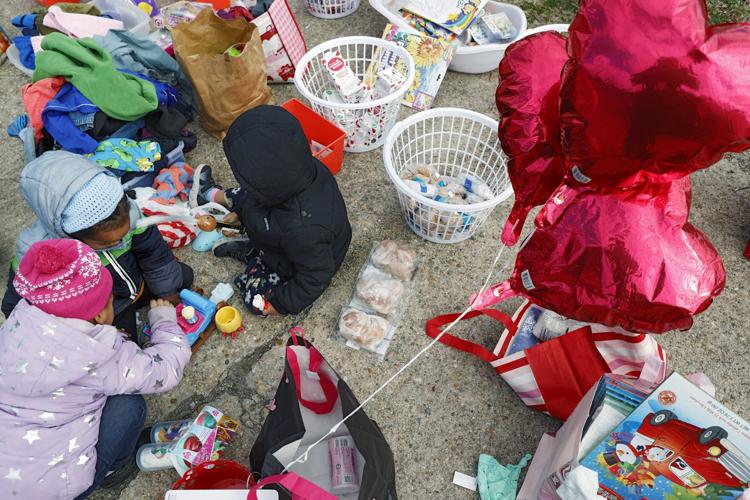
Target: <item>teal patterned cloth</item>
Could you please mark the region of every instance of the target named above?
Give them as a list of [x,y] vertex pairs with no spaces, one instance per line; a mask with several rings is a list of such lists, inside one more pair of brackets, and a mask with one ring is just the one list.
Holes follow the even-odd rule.
[[158,143],[151,141],[137,141],[126,138],[111,138],[101,142],[93,153],[84,155],[103,167],[124,172],[154,172],[154,163],[161,159],[161,149]]

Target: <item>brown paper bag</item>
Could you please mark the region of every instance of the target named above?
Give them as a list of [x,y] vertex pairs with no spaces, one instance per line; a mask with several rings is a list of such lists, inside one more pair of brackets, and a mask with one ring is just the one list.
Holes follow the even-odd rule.
[[[211,9],[204,9],[192,22],[179,24],[172,31],[174,48],[177,60],[191,82],[199,103],[201,126],[209,133],[221,139],[235,119],[245,111],[262,104],[269,104],[273,102],[271,91],[267,84],[267,74],[265,58],[257,28],[242,18],[227,20],[217,17]],[[230,46],[244,42],[245,48],[237,58],[223,54]]]

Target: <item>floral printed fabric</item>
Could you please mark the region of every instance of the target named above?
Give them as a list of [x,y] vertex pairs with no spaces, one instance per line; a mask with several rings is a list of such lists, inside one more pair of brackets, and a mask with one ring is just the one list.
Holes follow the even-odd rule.
[[253,251],[247,258],[248,265],[245,272],[236,277],[234,282],[240,291],[243,301],[250,312],[255,315],[265,315],[262,311],[253,306],[253,299],[256,295],[260,295],[267,299],[272,297],[274,289],[281,284],[280,276],[274,272],[270,272],[263,262],[259,254]]
[[155,163],[161,159],[161,148],[157,142],[147,141],[136,141],[126,138],[111,138],[101,142],[93,153],[84,155],[103,167],[124,172],[153,172]]

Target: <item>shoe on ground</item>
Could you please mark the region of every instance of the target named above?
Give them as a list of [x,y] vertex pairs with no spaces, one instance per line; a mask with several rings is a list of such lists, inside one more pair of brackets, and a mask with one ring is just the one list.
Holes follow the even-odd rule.
[[211,201],[208,197],[209,191],[214,188],[222,189],[220,185],[216,184],[212,174],[212,168],[206,164],[200,164],[195,170],[193,176],[193,181],[189,196],[189,203],[191,208],[193,208],[207,204]]
[[216,242],[213,247],[213,254],[217,257],[231,257],[243,263],[247,263],[247,258],[254,249],[254,248],[248,239],[228,238],[224,238]]

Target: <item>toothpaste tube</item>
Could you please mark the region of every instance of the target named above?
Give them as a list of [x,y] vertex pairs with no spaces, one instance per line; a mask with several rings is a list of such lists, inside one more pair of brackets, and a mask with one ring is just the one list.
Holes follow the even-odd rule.
[[371,99],[376,100],[388,96],[399,89],[402,88],[406,80],[404,75],[393,67],[389,66],[384,68],[378,72],[376,81],[371,93]]
[[326,52],[322,57],[322,64],[327,70],[331,81],[345,103],[358,103],[362,101],[366,94],[366,88],[360,79],[356,76],[338,50]]
[[331,469],[331,484],[332,490],[338,494],[353,493],[359,491],[359,481],[357,474],[355,459],[355,451],[353,442],[351,438],[347,436],[335,437],[328,440],[328,446]]

